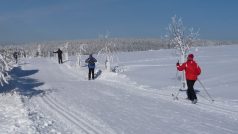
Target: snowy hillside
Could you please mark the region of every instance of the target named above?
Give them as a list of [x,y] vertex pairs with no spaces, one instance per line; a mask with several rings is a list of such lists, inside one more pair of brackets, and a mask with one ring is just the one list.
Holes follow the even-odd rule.
[[[70,57],[69,61],[65,61],[64,64],[58,64],[56,58],[35,58],[21,59],[19,65],[10,72],[11,78],[8,85],[1,87],[0,106],[0,129],[2,134],[107,134],[237,134],[238,130],[238,89],[238,74],[237,70],[238,64],[238,45],[225,46],[192,48],[196,60],[202,69],[202,73],[199,78],[215,101],[211,102],[205,91],[197,81],[194,88],[197,90],[198,104],[193,104],[186,100],[186,96],[185,92],[181,91],[178,96],[179,100],[173,100],[172,94],[176,94],[181,85],[176,78],[177,73],[175,65],[178,59],[174,56],[174,50],[165,50],[123,53],[118,54],[119,73],[107,72],[104,68],[104,64],[100,58],[96,70],[102,72],[95,80],[87,81],[87,66],[76,67],[76,57]],[[81,60],[85,60],[86,56]]]

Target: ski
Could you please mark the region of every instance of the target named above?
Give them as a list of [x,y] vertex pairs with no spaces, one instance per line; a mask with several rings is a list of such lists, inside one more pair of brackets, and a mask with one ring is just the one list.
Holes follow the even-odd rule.
[[[173,100],[179,100],[178,96],[179,94],[179,92],[183,91],[181,92],[186,91],[188,90],[180,89],[179,89],[177,93],[176,92],[176,96],[173,92],[171,95],[173,98]],[[190,100],[189,100],[186,98],[183,99],[186,100],[191,101],[192,104],[196,104],[197,102],[197,100],[192,101]]]
[[172,93],[173,100],[178,100],[178,97],[176,96]]
[[[181,89],[178,90],[177,93],[175,94],[172,93],[173,100],[178,100],[178,96],[181,91],[184,91],[184,90]],[[185,90],[185,91],[187,91]]]

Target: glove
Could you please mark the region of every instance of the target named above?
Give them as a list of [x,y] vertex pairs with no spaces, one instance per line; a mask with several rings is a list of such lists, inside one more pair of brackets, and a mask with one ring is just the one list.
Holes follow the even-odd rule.
[[176,65],[177,66],[181,65],[177,62]]

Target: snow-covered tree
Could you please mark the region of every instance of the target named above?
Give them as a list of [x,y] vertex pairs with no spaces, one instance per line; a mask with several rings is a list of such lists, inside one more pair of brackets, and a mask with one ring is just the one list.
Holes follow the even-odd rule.
[[36,56],[39,57],[41,57],[41,45],[39,44],[37,48]]
[[9,60],[11,57],[6,56],[8,55],[4,55],[0,54],[0,83],[2,87],[4,83],[8,83],[6,77],[8,75],[7,72],[8,71],[10,70],[9,61]]
[[68,52],[69,42],[66,42],[65,46],[64,47],[65,53],[64,51],[65,61],[67,61],[69,60],[69,56]]
[[86,53],[86,48],[87,44],[81,44],[79,48],[80,48],[79,51],[78,53],[77,51],[76,57],[77,55],[76,66],[79,67],[82,65],[81,60],[83,58],[81,58],[84,53]]
[[118,62],[119,60],[119,59],[116,55],[117,50],[115,49],[116,47],[115,43],[114,43],[108,39],[108,35],[106,35],[104,39],[105,43],[104,47],[98,52],[98,55],[103,55],[103,56],[105,59],[104,63],[105,67],[106,70],[110,72],[110,70],[111,72],[113,68],[112,67],[112,63],[115,62],[115,57]]
[[[168,35],[167,35],[169,42],[169,47],[173,47],[176,48],[177,54],[178,54],[178,58],[181,63],[185,62],[187,55],[189,54],[190,48],[193,44],[197,38],[198,36],[198,32],[194,32],[193,28],[187,29],[186,28],[183,24],[183,23],[182,19],[177,17],[178,16],[174,16],[171,18],[172,20],[171,24],[169,24],[168,29]],[[186,84],[185,76],[185,72],[183,70],[182,74],[182,78],[181,80],[182,84],[182,88],[185,88]]]

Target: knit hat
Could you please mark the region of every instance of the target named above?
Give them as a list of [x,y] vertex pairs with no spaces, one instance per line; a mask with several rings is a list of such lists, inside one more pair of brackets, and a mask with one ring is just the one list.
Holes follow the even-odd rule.
[[187,59],[191,60],[195,57],[194,56],[193,54],[189,54],[187,58]]

